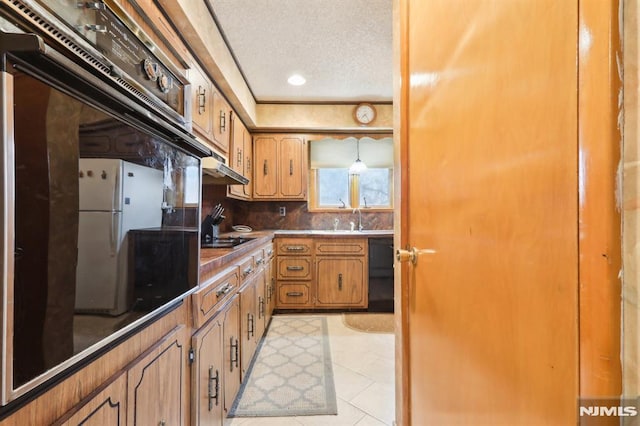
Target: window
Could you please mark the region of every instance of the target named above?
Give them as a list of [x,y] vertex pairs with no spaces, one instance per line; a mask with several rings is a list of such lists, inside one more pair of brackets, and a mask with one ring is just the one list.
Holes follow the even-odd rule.
[[311,161],[309,209],[311,211],[352,208],[392,209],[393,200],[393,146],[391,137],[380,139],[362,138],[359,142],[359,155],[362,161],[368,166],[366,170],[357,175],[349,175],[349,168],[358,156],[358,139],[350,137],[342,140],[329,138],[315,141],[311,141]]

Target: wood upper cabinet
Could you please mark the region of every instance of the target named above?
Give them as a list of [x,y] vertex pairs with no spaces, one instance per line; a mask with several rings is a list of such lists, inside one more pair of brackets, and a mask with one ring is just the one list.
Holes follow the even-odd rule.
[[224,365],[223,348],[223,322],[224,316],[216,316],[196,333],[192,338],[192,346],[194,353],[194,363],[192,367],[192,393],[191,397],[192,409],[192,423],[198,425],[221,425],[223,420]]
[[305,138],[300,135],[256,135],[254,139],[254,164],[255,162],[253,197],[255,199],[300,200],[305,200],[307,196],[307,181],[308,171],[307,146]]
[[191,84],[192,118],[193,130],[203,139],[219,152],[226,156],[229,152],[231,119],[230,121],[231,109],[222,95],[218,92],[213,84],[206,74],[197,64],[193,63],[192,67],[189,71],[189,80]]
[[222,150],[224,154],[228,153],[230,143],[231,127],[231,109],[229,105],[221,94],[215,90],[212,94],[213,99],[212,103],[213,121],[213,134],[214,144]]
[[188,334],[186,326],[178,326],[142,356],[127,372],[127,425],[156,425],[161,424],[172,425],[185,424],[187,411],[188,361]]
[[229,185],[227,192],[229,197],[241,199],[251,199],[253,172],[252,163],[251,135],[238,117],[232,114],[231,117],[231,140],[229,154],[229,166],[235,171],[249,179],[249,184],[245,185]]
[[213,108],[211,100],[213,89],[213,85],[205,73],[195,62],[189,72],[188,78],[191,84],[192,118],[193,129],[196,133],[210,143],[213,138]]

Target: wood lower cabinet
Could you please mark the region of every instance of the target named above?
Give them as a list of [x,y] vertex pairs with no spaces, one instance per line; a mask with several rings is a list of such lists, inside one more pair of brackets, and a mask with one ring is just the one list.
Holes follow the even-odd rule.
[[192,410],[192,424],[199,425],[221,425],[223,421],[224,362],[223,347],[223,324],[224,316],[218,315],[211,320],[192,337],[192,347],[194,354],[194,362],[192,366],[192,386],[193,392],[191,396]]
[[275,263],[275,274],[277,279],[275,304],[277,308],[286,309],[306,309],[314,307],[315,297],[312,286],[313,270],[313,240],[309,238],[276,238],[275,243],[277,256]]
[[316,257],[316,306],[336,308],[345,307],[367,307],[366,267],[366,258],[362,257],[349,257],[342,256],[338,257]]
[[158,343],[145,353],[127,372],[127,425],[181,425],[186,423],[186,417],[188,409],[188,394],[187,387],[189,382],[188,365],[188,354],[189,350],[188,331],[185,326],[178,326]]
[[91,396],[84,402],[79,404],[78,408],[54,423],[54,426],[74,426],[78,425],[95,426],[122,426],[126,425],[126,410],[127,378],[126,374],[122,373]]
[[240,354],[241,364],[241,380],[245,379],[251,360],[256,349],[257,297],[255,277],[248,281],[240,291],[240,316],[241,348]]
[[241,383],[240,368],[240,305],[238,296],[234,296],[230,303],[219,315],[221,315],[223,327],[223,373],[224,392],[223,409],[225,417],[228,416]]
[[317,308],[321,309],[360,308],[368,308],[368,240],[364,238],[297,238],[287,237],[275,239],[278,255],[276,261],[277,291],[276,308],[281,309],[302,309]]

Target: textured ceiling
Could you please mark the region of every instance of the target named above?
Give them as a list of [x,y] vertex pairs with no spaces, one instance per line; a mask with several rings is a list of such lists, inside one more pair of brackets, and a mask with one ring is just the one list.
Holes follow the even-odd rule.
[[[250,88],[258,102],[284,101],[301,103],[316,102],[392,101],[392,0],[208,0],[219,26],[227,41]],[[287,83],[288,77],[294,73],[302,74],[308,82],[302,86],[292,86]]]

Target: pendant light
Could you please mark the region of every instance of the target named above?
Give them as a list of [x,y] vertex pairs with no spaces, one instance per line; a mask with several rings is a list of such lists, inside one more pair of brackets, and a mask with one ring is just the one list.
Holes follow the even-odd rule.
[[349,174],[354,175],[358,175],[367,170],[367,167],[365,163],[360,160],[359,155],[359,138],[357,141],[357,158],[355,162],[350,166],[349,170]]

